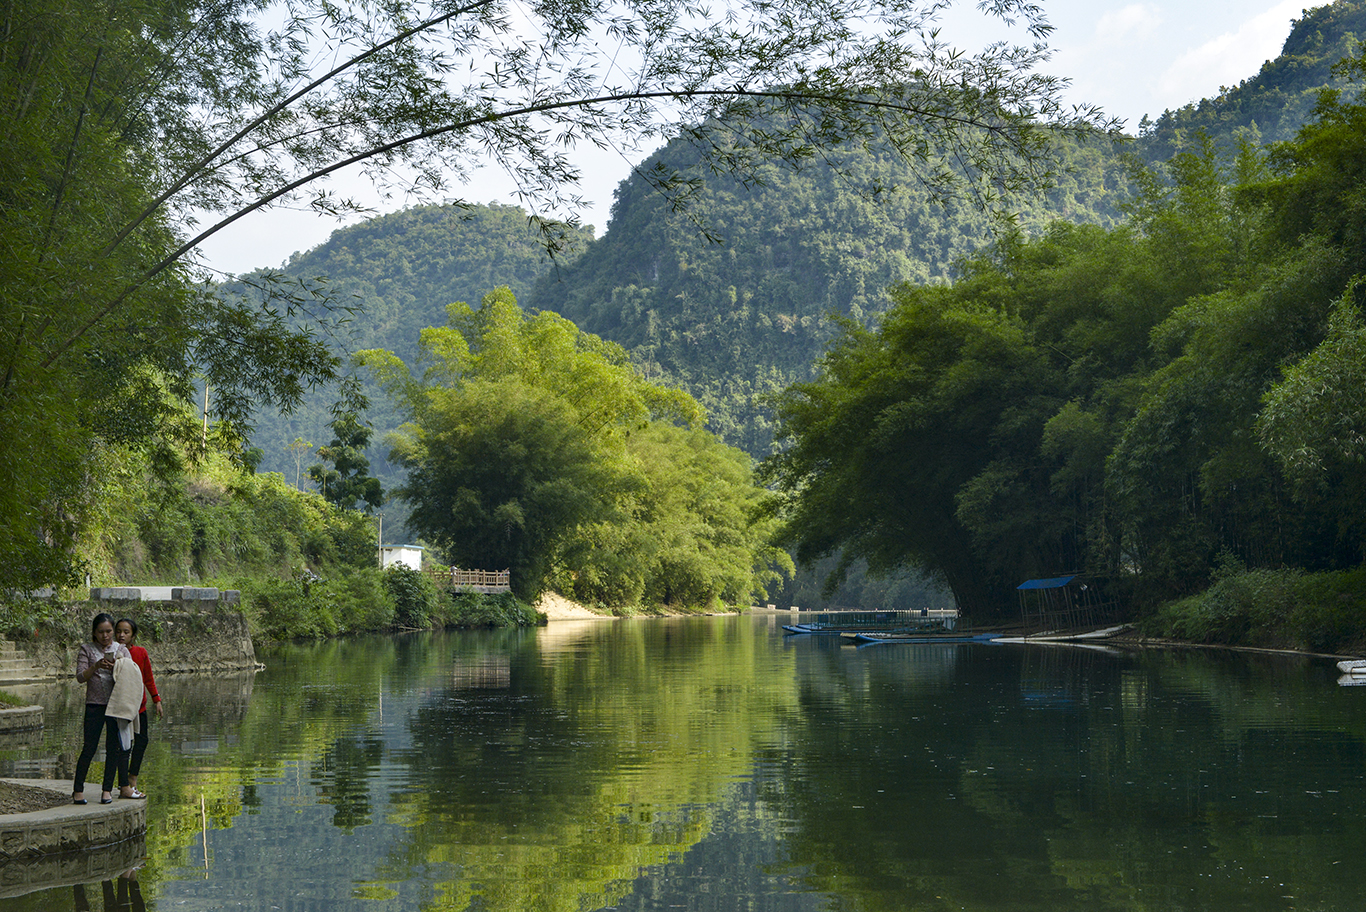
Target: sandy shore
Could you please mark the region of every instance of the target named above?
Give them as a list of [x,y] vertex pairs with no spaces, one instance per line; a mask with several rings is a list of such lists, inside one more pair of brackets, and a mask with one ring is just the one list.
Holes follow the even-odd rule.
[[612,615],[601,614],[591,611],[580,604],[555,593],[547,592],[541,596],[535,606],[536,610],[545,614],[550,621],[563,620],[606,619],[613,619]]

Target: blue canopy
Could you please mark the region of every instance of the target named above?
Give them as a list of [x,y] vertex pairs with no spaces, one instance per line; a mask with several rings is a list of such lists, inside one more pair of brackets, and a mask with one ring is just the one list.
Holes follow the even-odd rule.
[[1047,589],[1052,589],[1065,587],[1069,583],[1076,578],[1076,574],[1068,576],[1044,579],[1029,580],[1019,585],[1016,590]]

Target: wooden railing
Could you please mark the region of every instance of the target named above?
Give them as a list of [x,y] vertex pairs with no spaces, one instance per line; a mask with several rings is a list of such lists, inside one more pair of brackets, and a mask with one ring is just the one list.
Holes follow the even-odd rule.
[[499,571],[469,570],[457,568],[442,571],[436,568],[429,568],[425,571],[438,587],[450,589],[469,589],[480,592],[489,593],[510,592],[510,570]]

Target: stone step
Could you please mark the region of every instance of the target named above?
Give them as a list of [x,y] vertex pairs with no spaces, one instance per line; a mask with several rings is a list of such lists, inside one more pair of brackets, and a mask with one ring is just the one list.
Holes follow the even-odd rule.
[[46,679],[46,675],[21,653],[17,655],[10,653],[0,655],[0,685],[11,684],[28,683]]

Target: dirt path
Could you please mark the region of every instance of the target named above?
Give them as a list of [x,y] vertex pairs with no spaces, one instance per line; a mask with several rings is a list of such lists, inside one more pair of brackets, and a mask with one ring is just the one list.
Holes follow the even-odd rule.
[[[10,782],[0,782],[0,815],[20,814],[62,806],[71,801],[70,796],[48,790]],[[93,795],[97,801],[99,797],[98,782]],[[86,796],[88,801],[91,793],[87,791]]]

